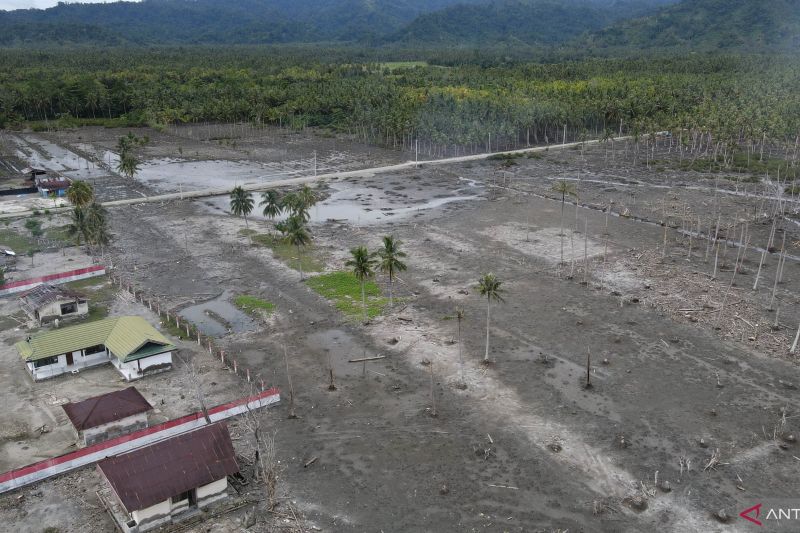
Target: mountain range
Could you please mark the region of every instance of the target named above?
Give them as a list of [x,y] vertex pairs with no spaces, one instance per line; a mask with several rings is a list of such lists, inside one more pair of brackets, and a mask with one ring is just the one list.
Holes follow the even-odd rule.
[[43,10],[0,11],[0,46],[100,45],[115,46],[319,43],[415,47],[519,45],[537,47],[562,47],[600,52],[682,49],[711,50],[721,49],[786,50],[800,47],[800,0],[381,0],[144,0],[140,2],[121,2],[90,4],[65,4]]

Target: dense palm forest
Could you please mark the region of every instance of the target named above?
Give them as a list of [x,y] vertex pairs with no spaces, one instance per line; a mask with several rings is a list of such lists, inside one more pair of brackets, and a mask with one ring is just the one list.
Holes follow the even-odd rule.
[[3,51],[0,73],[0,125],[13,128],[27,124],[40,128],[86,124],[167,126],[171,124],[205,122],[245,122],[297,128],[315,127],[353,134],[365,141],[404,149],[419,144],[421,150],[431,154],[448,155],[506,149],[530,144],[598,138],[619,132],[640,135],[671,129],[687,143],[690,135],[722,150],[744,142],[761,143],[766,139],[793,146],[800,131],[800,61],[795,58],[770,56],[698,56],[641,60],[604,59],[535,63],[474,58],[468,53],[457,62],[455,54],[430,55],[427,63],[366,61],[348,57],[347,50],[332,54],[329,62],[320,61],[315,50],[237,49],[219,51],[194,49],[108,51],[101,56],[89,50],[37,52]]

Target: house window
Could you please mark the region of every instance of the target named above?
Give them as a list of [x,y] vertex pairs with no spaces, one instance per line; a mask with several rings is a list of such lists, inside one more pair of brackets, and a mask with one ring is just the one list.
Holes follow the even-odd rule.
[[60,305],[62,315],[71,314],[77,312],[77,305],[74,301],[69,303],[63,304]]
[[35,368],[57,364],[59,360],[58,355],[53,357],[46,358],[35,360],[33,363]]
[[99,345],[94,346],[84,349],[83,354],[84,356],[88,356],[94,354],[104,352],[106,348],[105,347],[105,346],[101,344]]
[[179,503],[189,499],[192,491],[191,490],[182,493],[178,495],[172,497],[172,503]]

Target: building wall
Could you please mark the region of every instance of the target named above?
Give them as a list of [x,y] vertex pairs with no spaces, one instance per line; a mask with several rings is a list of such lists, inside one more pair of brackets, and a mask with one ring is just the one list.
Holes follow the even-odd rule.
[[[189,510],[188,499],[175,503],[170,498],[151,507],[131,513],[131,518],[136,521],[137,527],[136,531],[143,532],[162,526],[167,523],[181,521],[181,514]],[[217,501],[227,497],[227,477],[197,488],[196,493],[198,507],[206,507]]]
[[34,368],[33,362],[26,363],[29,371],[35,381],[39,381],[51,378],[67,372],[76,371],[107,363],[109,360],[110,355],[107,350],[86,356],[83,355],[83,350],[72,352],[73,360],[73,365],[67,365],[67,356],[64,354],[58,356],[58,363],[37,368]]
[[137,360],[128,362],[122,362],[116,357],[112,357],[112,362],[119,372],[124,376],[127,381],[130,381],[142,378],[146,374],[159,372],[171,368],[172,362],[172,351]]
[[217,501],[227,497],[227,477],[222,479],[197,488],[197,494],[198,506],[203,507],[207,506]]
[[133,432],[134,431],[148,427],[148,417],[146,412],[145,412],[92,428],[79,432],[78,437],[82,444],[87,446]]
[[146,531],[163,525],[167,523],[171,522],[171,501],[168,499],[145,509],[138,511],[131,512],[131,518],[136,521],[138,527],[138,531]]
[[59,301],[43,306],[37,310],[39,314],[39,322],[51,322],[56,318],[60,318],[63,316],[65,318],[75,317],[88,314],[89,310],[88,306],[88,302],[80,303],[77,304],[77,311],[66,315],[61,315],[61,307],[62,303],[71,303],[68,301]]

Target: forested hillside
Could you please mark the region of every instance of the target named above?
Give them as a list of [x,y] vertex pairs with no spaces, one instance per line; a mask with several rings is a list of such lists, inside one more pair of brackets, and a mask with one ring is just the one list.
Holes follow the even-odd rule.
[[594,34],[583,41],[583,45],[601,49],[621,49],[628,50],[657,49],[666,50],[679,48],[697,50],[748,50],[765,51],[778,49],[797,51],[800,47],[800,0],[686,0],[676,5],[667,7],[656,15],[622,22]]
[[657,5],[651,0],[590,1],[586,0],[501,0],[479,5],[457,5],[418,17],[405,28],[391,37],[390,41],[410,45],[445,44],[449,45],[472,46],[490,43],[503,43],[535,45],[548,45],[564,43],[588,30],[599,30],[621,19],[653,12]]
[[141,2],[119,2],[104,4],[62,4],[46,10],[22,10],[0,13],[0,46],[41,46],[71,44],[112,46],[130,45],[255,44],[331,42],[394,46],[398,44],[417,47],[435,44],[474,46],[520,43],[549,46],[562,43],[588,30],[599,30],[620,19],[643,15],[674,0],[251,0],[145,0]]
[[468,3],[479,0],[145,0],[141,2],[118,2],[106,4],[62,4],[46,10],[22,10],[0,13],[0,45],[64,43],[117,45],[122,44],[148,45],[153,44],[245,44],[366,40],[396,31],[419,15],[457,3]]

